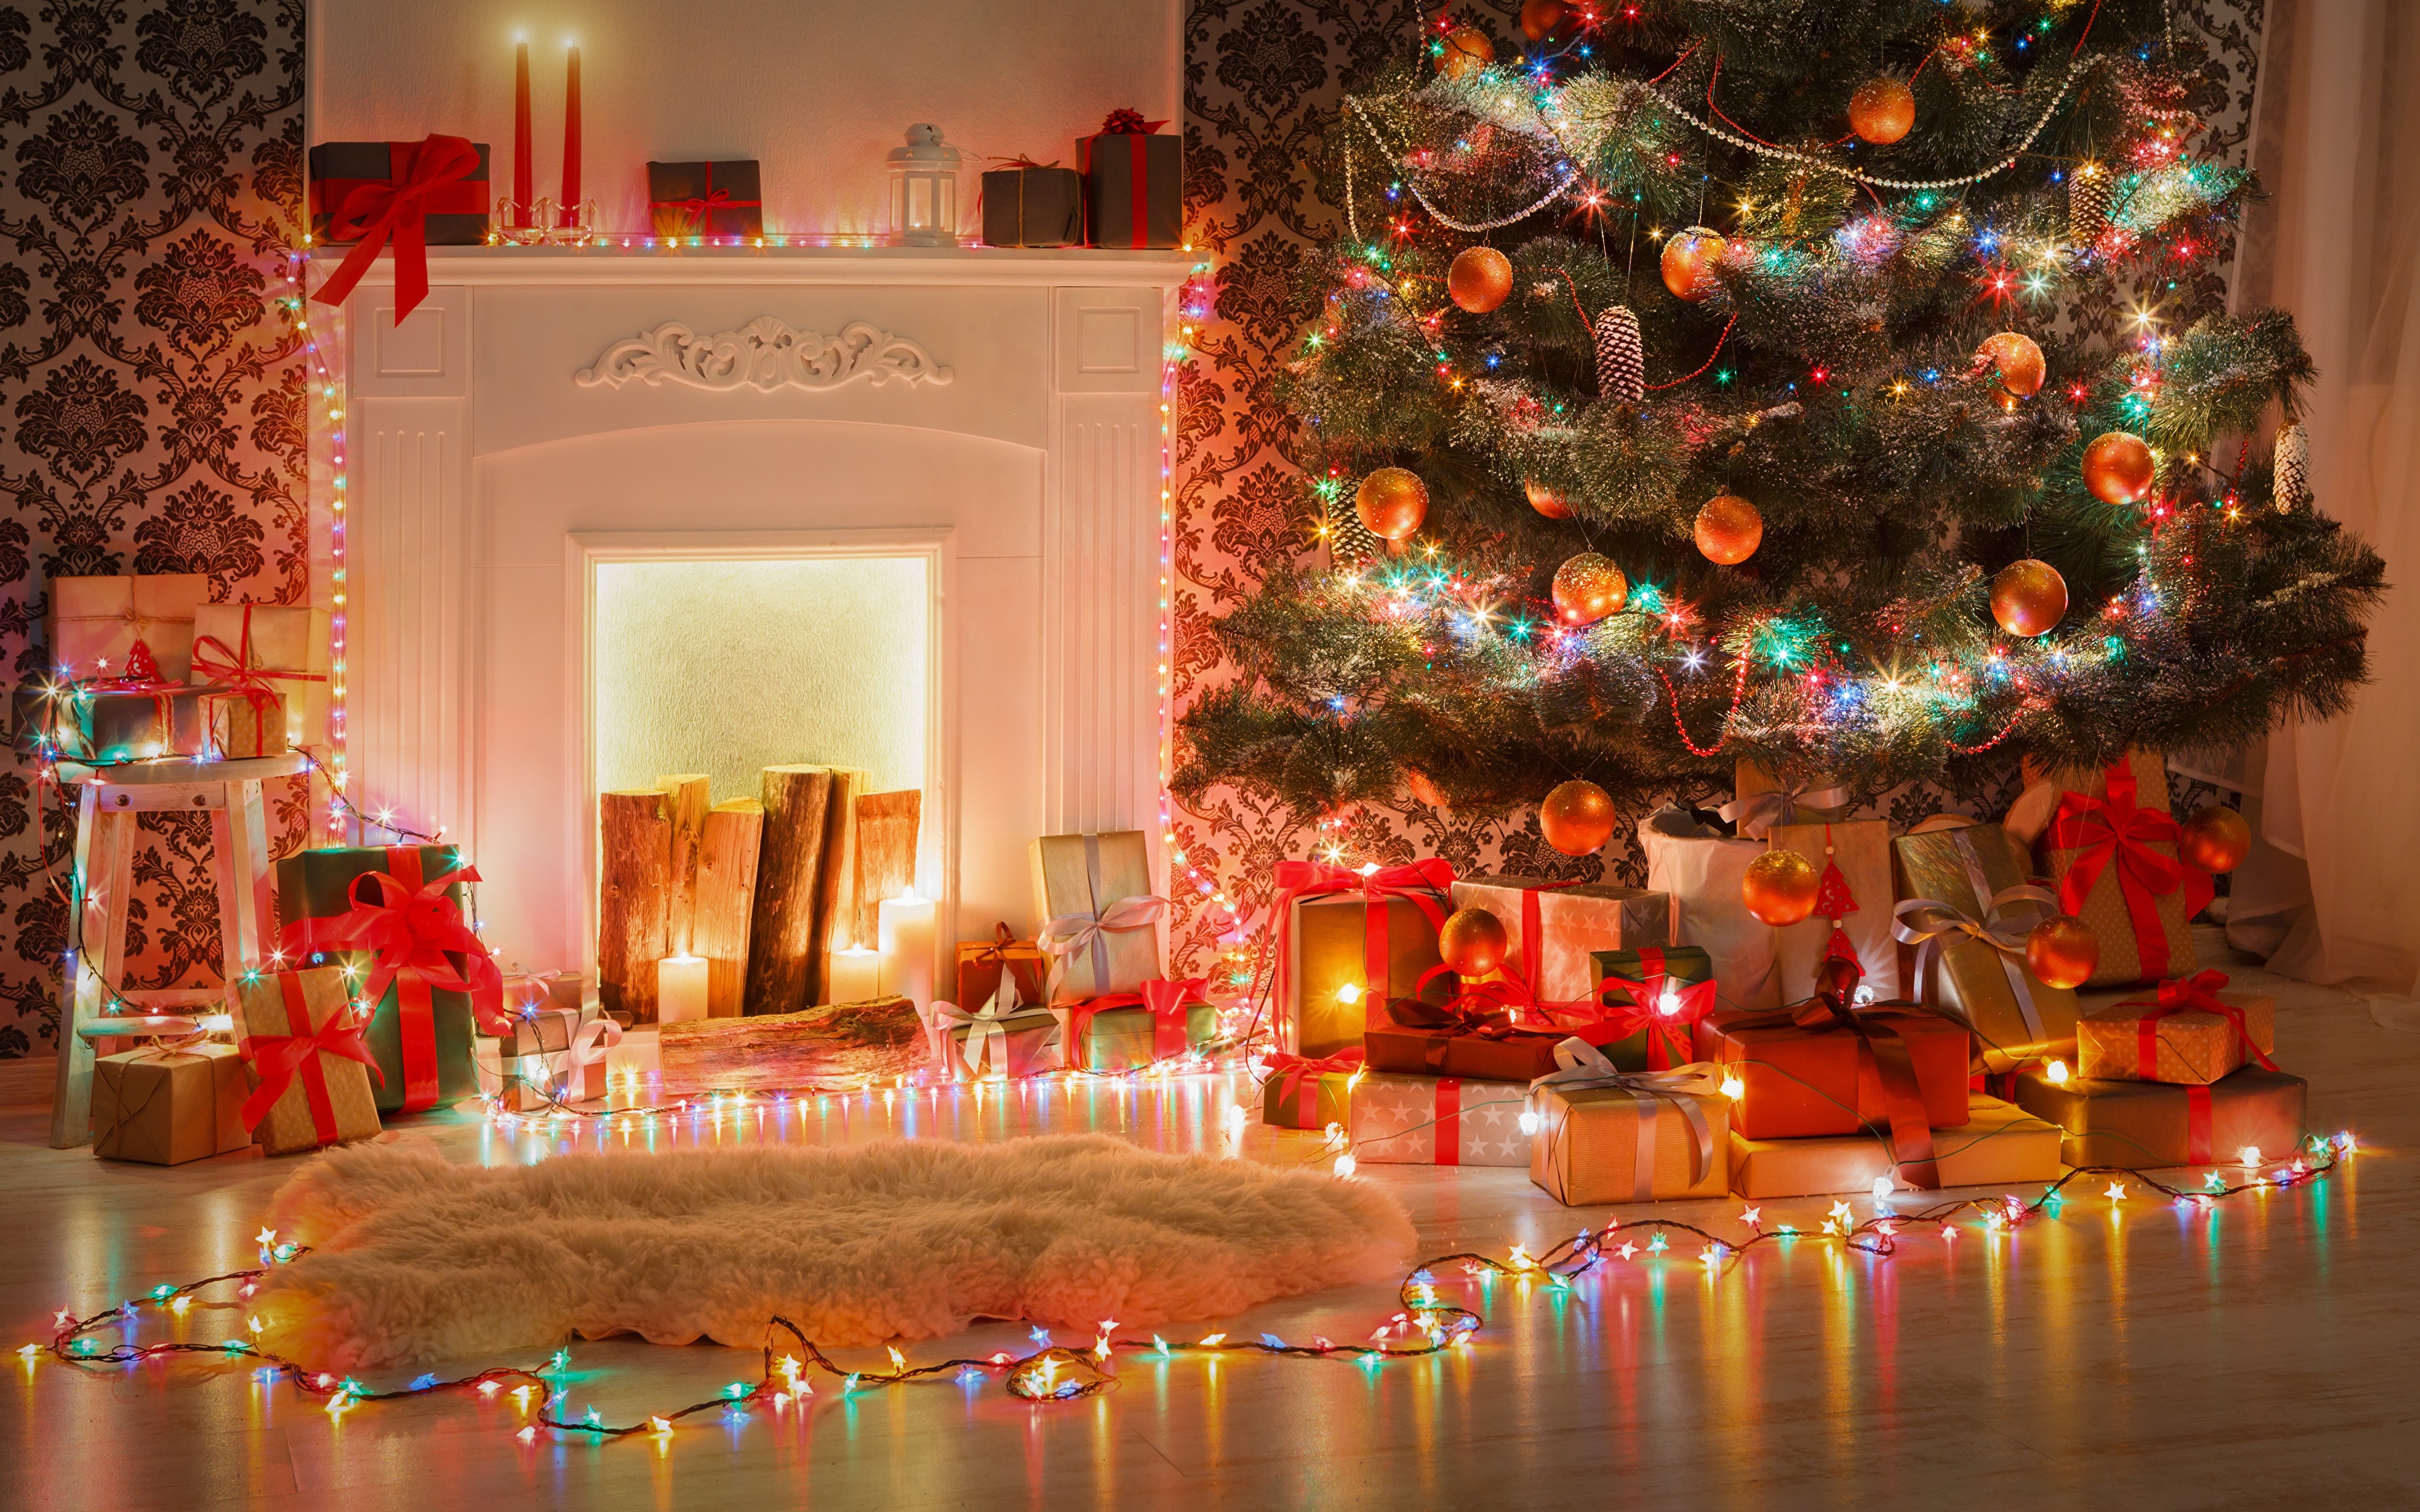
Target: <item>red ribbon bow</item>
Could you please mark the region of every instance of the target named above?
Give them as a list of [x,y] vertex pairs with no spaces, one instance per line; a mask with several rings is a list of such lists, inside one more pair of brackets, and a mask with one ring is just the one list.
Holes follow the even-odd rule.
[[1187,1032],[1187,1008],[1206,999],[1207,979],[1198,977],[1177,980],[1156,979],[1143,980],[1135,991],[1108,994],[1067,1008],[1066,1032],[1071,1054],[1084,1054],[1090,1020],[1100,1011],[1140,1007],[1152,1014],[1154,1021],[1154,1060],[1183,1057],[1190,1047]]
[[332,214],[327,239],[339,241],[358,236],[359,243],[312,298],[325,303],[341,304],[366,273],[391,239],[395,248],[396,300],[394,317],[399,325],[426,297],[428,287],[425,219],[428,213],[468,213],[487,208],[474,186],[467,197],[458,186],[469,187],[479,163],[475,147],[468,139],[433,133],[419,144],[390,143],[390,179],[353,181]]
[[1130,107],[1121,107],[1109,113],[1104,121],[1099,134],[1117,135],[1144,135],[1156,133],[1168,124],[1168,120],[1148,120],[1138,111]]
[[704,162],[703,193],[699,195],[684,199],[650,200],[650,208],[678,209],[684,213],[682,234],[698,234],[706,231],[711,211],[726,208],[761,207],[761,199],[734,199],[727,189],[716,189],[712,183],[712,162]]
[[[1647,1063],[1649,1071],[1668,1071],[1692,1060],[1691,1029],[1716,1006],[1717,987],[1713,980],[1688,983],[1675,982],[1664,967],[1662,950],[1639,950],[1643,979],[1607,978],[1601,983],[1599,1000],[1608,1019],[1621,1026],[1622,1039],[1644,1028],[1647,1032]],[[1668,990],[1676,1001],[1668,1012],[1663,1002]],[[1615,1005],[1618,995],[1630,1001],[1626,1011]]]
[[1293,904],[1300,900],[1358,890],[1365,898],[1363,1009],[1365,1025],[1387,1022],[1390,952],[1388,903],[1393,898],[1406,899],[1421,911],[1433,929],[1442,930],[1454,874],[1450,864],[1438,857],[1408,865],[1378,868],[1367,873],[1347,868],[1309,861],[1280,860],[1274,869],[1274,882],[1280,892],[1275,903],[1276,997],[1280,1005],[1291,1001]]
[[247,1131],[256,1128],[300,1075],[319,1144],[336,1141],[339,1133],[320,1056],[324,1053],[362,1062],[383,1086],[383,1074],[362,1037],[362,1029],[349,1007],[331,1013],[318,1029],[313,1029],[297,973],[277,973],[291,1034],[284,1036],[247,1035],[242,1050],[243,1057],[252,1062],[261,1082],[241,1106],[240,1117]]
[[1854,999],[1863,973],[1854,960],[1834,955],[1818,964],[1816,991],[1807,1001],[1781,1010],[1728,1020],[1726,1028],[1760,1028],[1793,1025],[1811,1033],[1848,1032],[1858,1038],[1860,1065],[1871,1064],[1883,1094],[1899,1176],[1912,1185],[1931,1190],[1940,1186],[1930,1121],[1909,1048],[1889,1018],[1922,1015],[1926,1011],[1912,1003],[1880,1003],[1860,1009]]
[[2230,1023],[2243,1050],[2265,1070],[2277,1070],[2271,1057],[2260,1050],[2249,1033],[2244,1010],[2216,998],[2215,992],[2228,984],[2229,977],[2214,969],[2206,969],[2190,978],[2164,980],[2158,985],[2155,1000],[2131,999],[2118,1007],[2149,1009],[2137,1020],[2138,1076],[2144,1080],[2156,1080],[2158,1025],[2168,1016],[2190,1011],[2207,1011]]
[[255,605],[247,601],[242,607],[239,647],[231,649],[213,636],[197,636],[194,644],[192,667],[242,695],[252,709],[256,724],[255,749],[265,748],[264,722],[270,710],[278,706],[278,693],[269,686],[270,680],[326,682],[328,675],[262,669],[253,666],[252,615]]
[[[2172,815],[2137,805],[2137,784],[2131,766],[2122,759],[2107,767],[2105,799],[2064,791],[2048,834],[2052,849],[2076,852],[2058,890],[2061,911],[2077,916],[2103,872],[2115,862],[2120,895],[2130,915],[2142,977],[2164,977],[2172,952],[2155,899],[2183,888],[2188,918],[2209,903],[2215,888],[2211,873],[2179,860],[2174,852],[2180,831]],[[2171,852],[2164,856],[2150,847],[2157,842],[2167,842]]]
[[1348,1074],[1363,1070],[1366,1054],[1361,1046],[1349,1046],[1319,1059],[1273,1051],[1265,1059],[1277,1084],[1277,1095],[1280,1107],[1291,1104],[1295,1127],[1310,1127],[1317,1116],[1320,1078],[1327,1074]]
[[299,961],[315,952],[355,949],[371,951],[374,962],[361,992],[362,1001],[379,1004],[392,982],[397,989],[407,1112],[433,1106],[440,1093],[432,991],[467,993],[480,1033],[502,1039],[513,1035],[512,1021],[503,1012],[502,974],[445,891],[453,883],[480,881],[476,869],[467,865],[423,883],[417,847],[397,846],[387,849],[390,872],[364,872],[349,887],[350,912],[333,918],[294,919],[280,932],[279,949]]

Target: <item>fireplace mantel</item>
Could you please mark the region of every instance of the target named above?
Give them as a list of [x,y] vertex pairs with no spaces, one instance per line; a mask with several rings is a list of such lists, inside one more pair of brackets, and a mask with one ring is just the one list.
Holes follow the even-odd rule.
[[[935,553],[937,702],[923,869],[944,905],[942,939],[1034,924],[1025,846],[1034,834],[1131,827],[1158,835],[1165,430],[1162,355],[1172,295],[1195,261],[1186,253],[798,246],[650,249],[431,248],[428,300],[400,329],[392,324],[392,260],[384,257],[346,305],[349,761],[356,795],[422,827],[435,819],[478,860],[489,938],[525,965],[591,962],[594,850],[584,595],[591,563],[618,554],[908,548]],[[635,366],[682,370],[582,383],[606,352],[650,342]],[[748,382],[715,362],[760,363]]]

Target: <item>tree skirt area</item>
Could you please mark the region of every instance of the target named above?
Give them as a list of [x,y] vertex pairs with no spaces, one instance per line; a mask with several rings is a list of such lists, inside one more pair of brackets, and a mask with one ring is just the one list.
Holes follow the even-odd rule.
[[653,1342],[757,1346],[776,1313],[827,1347],[946,1336],[986,1318],[1093,1330],[1103,1319],[1140,1325],[1226,1317],[1270,1299],[1346,1284],[1397,1281],[1409,1264],[1416,1231],[1397,1200],[1369,1184],[1217,1157],[1156,1154],[1107,1135],[1075,1135],[971,1144],[931,1139],[851,1147],[557,1155],[525,1166],[451,1164],[432,1147],[408,1142],[331,1149],[287,1181],[273,1198],[271,1227],[313,1251],[269,1273],[248,1310],[261,1320],[263,1347],[324,1370],[369,1370],[551,1349],[569,1340],[631,1333]]

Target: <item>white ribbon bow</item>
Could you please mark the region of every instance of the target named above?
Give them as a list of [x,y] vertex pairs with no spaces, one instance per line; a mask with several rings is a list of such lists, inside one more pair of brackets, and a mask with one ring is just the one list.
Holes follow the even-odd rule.
[[1691,1188],[1702,1181],[1714,1154],[1713,1131],[1698,1100],[1720,1094],[1719,1070],[1711,1062],[1694,1062],[1661,1072],[1626,1072],[1616,1067],[1598,1047],[1575,1036],[1559,1041],[1553,1049],[1559,1070],[1530,1083],[1531,1095],[1545,1088],[1563,1093],[1605,1087],[1629,1092],[1640,1121],[1635,1147],[1633,1201],[1652,1201],[1659,1103],[1668,1102],[1680,1110],[1692,1131]]
[[[1001,1022],[1024,1007],[1012,972],[1003,969],[996,993],[979,1011],[970,1011],[943,999],[928,1004],[925,1022],[933,1039],[936,1056],[946,1067],[952,1063],[951,1029],[962,1025],[967,1031],[963,1051],[954,1057],[969,1080],[982,1079],[987,1062],[994,1062],[1003,1076],[1010,1074],[1006,1026]],[[1062,1031],[1056,1018],[1038,1048],[1046,1052]]]
[[1852,795],[1848,787],[1837,785],[1811,790],[1803,782],[1768,790],[1723,804],[1718,811],[1725,820],[1733,824],[1739,837],[1764,841],[1776,825],[1797,823],[1797,809],[1802,805],[1813,810],[1845,810]]
[[1037,946],[1052,957],[1045,995],[1054,1001],[1072,955],[1089,948],[1093,958],[1094,995],[1111,990],[1106,934],[1154,928],[1169,907],[1167,899],[1154,894],[1122,898],[1095,915],[1069,914],[1048,919],[1037,937]]

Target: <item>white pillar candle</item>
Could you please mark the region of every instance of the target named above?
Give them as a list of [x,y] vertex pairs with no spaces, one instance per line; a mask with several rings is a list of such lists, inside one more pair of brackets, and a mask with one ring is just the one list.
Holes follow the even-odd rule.
[[883,993],[903,995],[920,1007],[932,1000],[936,903],[918,898],[911,890],[899,898],[882,901],[877,904],[877,935]]
[[864,948],[846,948],[830,951],[828,998],[832,1003],[859,1002],[877,996],[881,992],[881,951]]
[[660,958],[657,964],[658,1022],[664,1025],[707,1017],[708,987],[708,963],[705,957],[685,954]]

